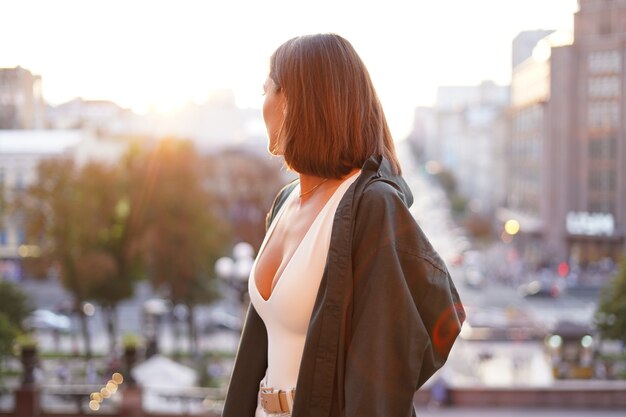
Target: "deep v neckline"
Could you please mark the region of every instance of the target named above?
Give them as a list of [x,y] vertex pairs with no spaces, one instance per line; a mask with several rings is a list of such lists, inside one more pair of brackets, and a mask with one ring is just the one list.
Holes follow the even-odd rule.
[[[271,224],[266,237],[262,243],[256,258],[251,269],[253,282],[256,291],[263,302],[267,303],[271,301],[274,294],[278,289],[280,284],[283,280],[283,275],[302,246],[303,242],[306,240],[314,226],[319,221],[320,217],[336,194],[337,190],[341,187],[342,183],[337,188],[323,206],[309,226],[306,232],[300,242],[291,255],[287,263],[280,273],[278,275],[278,269],[272,278],[272,283],[270,283],[270,293],[267,299],[265,299],[259,290],[256,278],[256,268],[258,259],[261,257],[267,244],[272,237],[274,230],[287,206],[291,203],[297,190],[299,190],[301,186],[294,187],[294,189],[279,211]],[[272,284],[277,279],[276,283],[273,288],[271,288]]]

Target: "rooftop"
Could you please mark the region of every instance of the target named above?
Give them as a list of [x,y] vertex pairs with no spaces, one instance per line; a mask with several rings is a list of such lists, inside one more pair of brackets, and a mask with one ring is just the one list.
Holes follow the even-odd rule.
[[69,148],[76,147],[84,137],[84,132],[77,130],[0,130],[0,155],[13,154],[49,154],[53,155],[65,153]]

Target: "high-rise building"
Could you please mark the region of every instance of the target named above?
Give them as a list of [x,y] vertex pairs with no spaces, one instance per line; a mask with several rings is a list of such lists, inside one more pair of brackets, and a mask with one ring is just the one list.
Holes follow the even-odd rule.
[[575,78],[577,89],[571,94],[579,96],[574,102],[577,108],[570,108],[576,118],[572,120],[572,137],[577,141],[576,154],[572,156],[571,165],[572,177],[578,185],[570,184],[571,198],[566,220],[567,248],[572,255],[583,260],[594,260],[599,257],[608,256],[616,257],[624,252],[624,237],[626,233],[626,123],[626,94],[624,90],[626,49],[626,2],[622,0],[580,0],[580,10],[575,16],[573,54],[577,62]]
[[515,37],[512,42],[512,52],[511,56],[512,60],[512,67],[514,68],[530,57],[534,48],[538,41],[544,38],[553,32],[552,30],[536,30],[532,31],[526,31],[522,32]]
[[482,213],[490,213],[503,203],[504,195],[504,153],[507,131],[507,109],[509,105],[509,87],[497,85],[489,80],[475,86],[449,86],[439,87],[435,109],[436,119],[436,136],[440,153],[436,158],[448,169],[453,172],[461,194],[473,201],[472,208]]
[[572,261],[583,265],[609,257],[615,259],[623,255],[626,229],[626,98],[622,83],[625,79],[626,35],[626,2],[622,0],[580,0],[574,23],[574,35],[556,31],[538,41],[531,56],[513,68],[511,91],[511,134],[508,148],[507,191],[506,209],[500,212],[501,220],[517,218],[521,225],[520,241],[528,243],[527,248],[535,248],[538,261]]
[[12,68],[0,68],[0,129],[36,129],[43,128],[45,124],[45,104],[43,100],[41,88],[41,76],[33,75],[29,70],[19,67]]

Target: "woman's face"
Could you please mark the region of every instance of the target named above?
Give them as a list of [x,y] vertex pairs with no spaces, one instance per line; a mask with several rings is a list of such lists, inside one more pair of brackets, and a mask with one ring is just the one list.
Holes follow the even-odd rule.
[[269,139],[268,150],[273,154],[278,154],[281,152],[277,149],[277,145],[285,118],[286,102],[282,89],[278,88],[272,79],[268,77],[263,86],[264,93],[263,116],[268,134]]

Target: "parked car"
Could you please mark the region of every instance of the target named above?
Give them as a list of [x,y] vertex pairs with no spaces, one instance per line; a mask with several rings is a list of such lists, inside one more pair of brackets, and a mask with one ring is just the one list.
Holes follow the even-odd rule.
[[563,290],[564,286],[560,281],[534,280],[526,284],[521,285],[518,289],[519,294],[524,297],[547,297],[556,298],[560,296]]
[[465,268],[465,282],[469,287],[476,288],[482,288],[485,284],[485,277],[479,268],[473,266]]
[[213,333],[219,331],[224,331],[241,332],[242,328],[242,322],[241,318],[221,310],[214,310],[209,316],[203,326],[204,331],[207,333]]
[[44,309],[37,309],[30,314],[24,321],[24,327],[29,329],[48,330],[53,330],[65,332],[70,331],[71,325],[71,321],[69,317],[65,315],[56,313],[52,311]]

